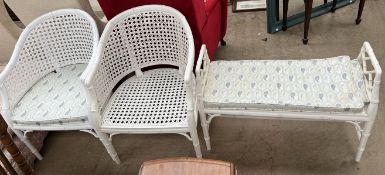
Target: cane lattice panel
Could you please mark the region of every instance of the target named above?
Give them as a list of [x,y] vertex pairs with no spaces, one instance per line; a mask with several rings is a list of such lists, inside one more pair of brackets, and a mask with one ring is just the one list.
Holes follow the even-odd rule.
[[157,69],[145,72],[143,76],[139,77],[134,77],[127,80],[121,85],[119,87],[112,96],[103,113],[102,128],[123,128],[127,129],[132,128],[154,128],[177,127],[187,127],[187,120],[186,89],[184,83],[183,77],[179,74],[177,70],[171,69]]

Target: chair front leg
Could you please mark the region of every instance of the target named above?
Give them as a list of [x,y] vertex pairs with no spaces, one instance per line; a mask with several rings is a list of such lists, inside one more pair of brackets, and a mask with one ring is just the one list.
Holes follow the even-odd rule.
[[195,121],[196,113],[190,110],[188,111],[187,112],[188,124],[189,130],[193,144],[194,149],[196,154],[196,157],[201,158],[202,158],[202,155],[199,140],[197,132],[197,126]]
[[96,128],[95,131],[101,141],[105,147],[107,151],[113,160],[118,164],[122,163],[121,162],[116,151],[111,142],[109,139],[107,134],[97,130]]
[[360,24],[361,20],[361,18],[363,10],[365,4],[365,0],[360,0],[358,14],[356,19],[356,23],[357,25]]
[[303,44],[305,44],[305,46],[308,42],[308,34],[310,22],[312,11],[313,0],[307,0],[305,4],[305,18],[304,33]]
[[331,12],[334,13],[336,9],[337,0],[333,0],[332,5]]
[[36,157],[40,160],[44,159],[43,158],[41,154],[39,152],[26,136],[24,136],[24,134],[19,130],[13,129],[12,131],[16,134],[21,141],[27,146]]

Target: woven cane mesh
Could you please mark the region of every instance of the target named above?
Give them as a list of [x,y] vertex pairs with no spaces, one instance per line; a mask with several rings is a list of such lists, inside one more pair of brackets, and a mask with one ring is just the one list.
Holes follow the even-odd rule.
[[103,115],[102,128],[153,128],[176,127],[187,127],[187,119],[186,89],[183,78],[176,69],[157,69],[145,72],[143,76],[139,77],[134,77],[127,80],[115,91],[105,109]]
[[97,98],[100,105],[103,105],[112,89],[117,83],[121,79],[126,75],[138,69],[153,65],[166,64],[173,65],[185,68],[187,61],[189,51],[189,47],[193,47],[188,44],[187,28],[181,20],[179,16],[174,15],[172,12],[160,11],[155,11],[151,10],[145,12],[127,11],[125,16],[111,20],[109,26],[113,27],[105,31],[109,31],[108,36],[103,37],[101,43],[105,43],[102,54],[102,60],[95,79]]
[[49,73],[61,67],[72,64],[81,63],[87,63],[92,55],[94,43],[94,32],[91,23],[86,17],[69,12],[68,14],[61,13],[61,15],[51,16],[42,21],[34,21],[26,28],[33,28],[27,33],[22,33],[27,36],[22,46],[19,50],[17,62],[5,82],[5,88],[7,89],[11,108],[20,100],[27,90],[31,88],[36,82]]

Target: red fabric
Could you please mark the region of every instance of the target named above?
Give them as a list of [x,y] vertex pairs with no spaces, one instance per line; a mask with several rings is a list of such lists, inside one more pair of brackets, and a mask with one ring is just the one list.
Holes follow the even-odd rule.
[[195,51],[195,57],[198,57],[200,48],[203,43],[207,45],[208,50],[210,59],[212,60],[214,59],[215,51],[217,47],[219,42],[225,35],[226,29],[222,29],[227,27],[227,0],[206,0],[207,2],[205,4],[204,0],[98,0],[98,1],[106,16],[108,20],[109,19],[126,10],[131,8],[143,5],[153,4],[157,4],[166,5],[174,8],[181,12],[186,18],[189,24],[192,31],[194,37]]
[[220,0],[206,0],[205,5],[205,10],[207,15],[209,16],[210,14],[213,10],[217,4],[218,2],[219,4]]

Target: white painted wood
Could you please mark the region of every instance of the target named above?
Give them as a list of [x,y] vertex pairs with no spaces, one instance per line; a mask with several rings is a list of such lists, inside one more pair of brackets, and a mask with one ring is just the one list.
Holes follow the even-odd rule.
[[[83,106],[87,103],[84,97],[84,92],[85,88],[79,78],[85,66],[79,66],[82,64],[87,64],[94,55],[98,44],[99,36],[97,27],[92,17],[83,11],[75,9],[63,9],[50,12],[39,17],[27,25],[17,42],[11,58],[4,70],[0,75],[0,90],[2,101],[2,114],[8,125],[16,134],[36,156],[37,158],[42,159],[41,155],[23,133],[30,132],[34,130],[86,130],[100,139],[115,162],[120,163],[119,159],[116,152],[106,134],[100,131],[100,127],[91,115],[93,111]],[[80,119],[75,121],[76,117]]]
[[[276,119],[287,120],[299,120],[322,121],[347,122],[352,124],[355,126],[360,141],[355,160],[359,162],[365,149],[367,141],[376,118],[379,100],[379,95],[380,83],[382,71],[377,59],[369,43],[365,42],[362,47],[357,60],[361,61],[363,68],[362,68],[365,75],[365,83],[370,102],[364,108],[362,112],[354,113],[349,111],[345,112],[311,112],[309,111],[297,112],[285,110],[254,110],[230,108],[220,109],[212,109],[204,107],[203,98],[203,93],[207,82],[207,74],[216,72],[208,72],[210,63],[205,46],[203,45],[201,49],[195,72],[196,72],[198,105],[199,114],[200,114],[201,123],[207,148],[209,151],[211,149],[209,131],[209,125],[214,117],[224,116],[236,118]],[[373,68],[373,70],[368,70],[367,61]]]
[[[181,134],[193,142],[194,149],[198,158],[202,156],[196,128],[197,119],[195,89],[195,78],[193,74],[194,56],[194,45],[191,30],[184,16],[175,9],[161,5],[147,5],[130,9],[116,16],[108,22],[101,38],[96,56],[92,58],[89,65],[81,78],[87,88],[88,100],[93,112],[92,116],[101,127],[103,132],[109,134],[111,139],[113,135],[135,133],[139,134],[170,133]],[[163,68],[157,68],[142,72],[142,68],[161,65],[175,65],[179,69]],[[126,77],[134,73],[137,76]]]

